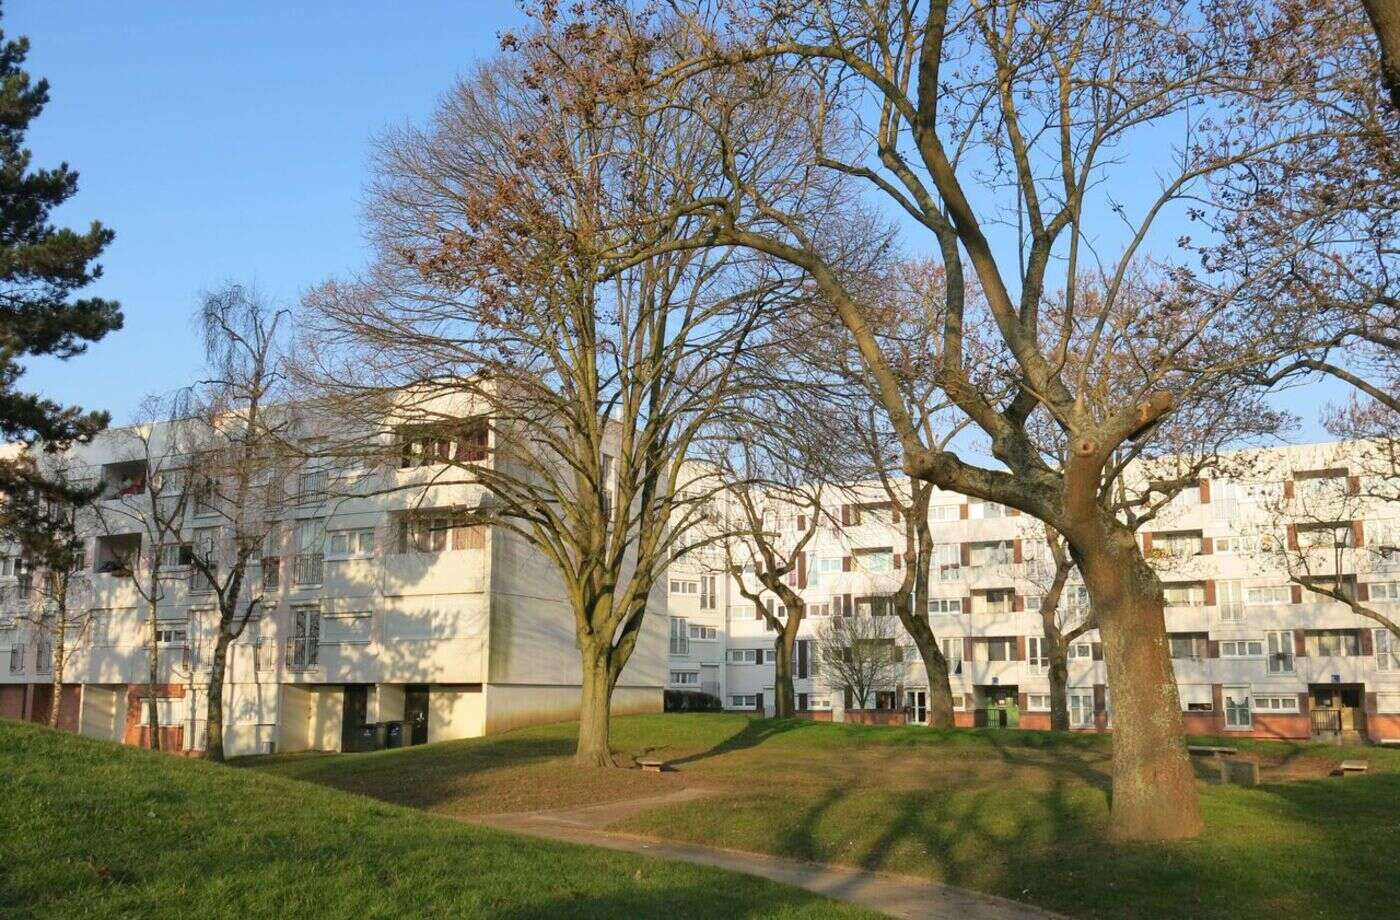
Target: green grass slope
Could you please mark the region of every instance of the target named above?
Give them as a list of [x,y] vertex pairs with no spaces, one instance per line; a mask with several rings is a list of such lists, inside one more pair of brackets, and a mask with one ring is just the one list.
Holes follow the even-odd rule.
[[842,918],[871,916],[797,891],[749,877],[586,848],[550,844],[465,826],[454,821],[265,773],[194,762],[0,720],[0,916],[7,918],[214,918],[545,917],[709,917]]

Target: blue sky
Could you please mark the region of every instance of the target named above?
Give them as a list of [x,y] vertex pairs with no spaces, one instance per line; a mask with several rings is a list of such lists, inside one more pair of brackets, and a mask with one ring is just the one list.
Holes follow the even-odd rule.
[[497,33],[521,20],[512,0],[375,3],[364,0],[180,4],[147,0],[7,0],[1,25],[7,35],[28,35],[32,48],[27,69],[51,83],[51,102],[27,137],[40,166],[65,160],[80,172],[80,193],[58,212],[59,221],[76,227],[98,218],[117,232],[103,260],[104,278],[89,291],[121,300],[127,324],[77,360],[35,362],[21,385],[62,400],[112,411],[116,422],[126,420],[146,393],[168,390],[189,380],[199,364],[188,318],[200,292],[228,280],[253,281],[267,295],[292,301],[311,284],[362,265],[366,253],[359,220],[370,136],[390,125],[425,119],[439,98],[476,59],[497,49]]
[[[145,394],[167,391],[192,379],[200,362],[188,317],[201,292],[231,280],[251,282],[270,298],[293,302],[308,286],[362,266],[366,255],[360,220],[371,136],[390,125],[425,121],[444,92],[479,59],[496,51],[498,33],[523,22],[513,0],[411,0],[398,4],[354,0],[177,4],[169,0],[6,0],[1,24],[8,35],[29,35],[32,46],[28,69],[51,82],[51,102],[27,138],[39,165],[68,162],[80,171],[80,193],[57,213],[61,222],[78,227],[99,218],[118,234],[103,260],[106,276],[90,290],[122,301],[127,325],[72,362],[36,361],[21,385],[66,402],[110,410],[118,423],[128,420]],[[1336,387],[1311,387],[1282,398],[1308,421],[1297,437],[1310,440],[1326,436],[1312,422],[1319,402],[1336,396]],[[1119,194],[1129,200],[1147,190],[1127,176]],[[1137,155],[1141,179],[1151,175],[1150,156]],[[1170,240],[1177,230],[1167,225],[1158,236]]]

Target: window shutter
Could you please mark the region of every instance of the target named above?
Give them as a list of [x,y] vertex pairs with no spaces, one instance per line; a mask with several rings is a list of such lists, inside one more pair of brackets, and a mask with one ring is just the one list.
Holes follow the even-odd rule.
[[1283,486],[1283,490],[1284,498],[1290,500],[1294,498],[1295,488],[1294,482],[1291,478],[1284,481]]
[[1023,563],[1023,543],[1021,538],[1015,538],[1013,541],[1013,564],[1019,564]]
[[895,552],[892,553],[893,561],[893,568],[897,570],[902,569],[904,560],[903,553]]
[[960,563],[964,566],[971,566],[971,550],[972,548],[970,543],[965,542],[960,545]]
[[1302,604],[1302,590],[1300,585],[1294,584],[1290,586],[1291,590],[1291,603],[1296,604]]
[[892,522],[898,524],[901,520],[901,516],[899,506],[892,501],[890,505],[891,513],[891,518]]
[[1204,504],[1209,504],[1211,500],[1211,493],[1210,480],[1202,477],[1199,481],[1199,503]]
[[799,532],[805,532],[807,528],[807,520],[806,515],[800,513],[797,517],[797,528]]
[[1102,642],[1091,642],[1092,661],[1103,661],[1103,647]]
[[965,520],[969,519],[969,504],[965,502],[959,505],[959,516],[961,520]]
[[1013,601],[1012,610],[1018,612],[1023,612],[1025,609],[1025,596],[1018,593],[1013,595]]
[[[1291,550],[1298,550],[1299,546],[1297,530],[1296,524],[1290,522],[1287,526],[1286,536],[1287,542],[1287,548]],[[1288,482],[1291,486],[1291,481]]]
[[848,555],[843,557],[842,562],[842,572],[849,572],[853,571],[853,558]]
[[1363,602],[1369,601],[1369,585],[1365,582],[1356,584],[1355,588],[1356,600]]
[[1293,630],[1294,644],[1294,653],[1295,657],[1307,657],[1306,636],[1302,630]]
[[1362,657],[1372,657],[1375,653],[1373,639],[1373,631],[1370,629],[1362,629],[1360,632],[1360,649]]
[[1216,584],[1214,580],[1206,580],[1204,588],[1204,602],[1205,606],[1216,606],[1217,600]]
[[1152,551],[1153,540],[1153,536],[1150,532],[1142,533],[1142,541],[1143,551],[1145,555],[1150,555]]
[[1213,542],[1212,538],[1204,537],[1201,543],[1201,555],[1212,555],[1213,549]]
[[1360,520],[1355,520],[1351,522],[1352,538],[1352,545],[1355,547],[1360,547],[1364,545],[1364,539],[1363,522]]
[[1351,475],[1347,477],[1347,491],[1348,495],[1356,496],[1360,494],[1360,476]]
[[797,578],[798,582],[798,587],[804,589],[807,587],[807,553],[804,551],[798,554]]
[[851,506],[848,504],[843,504],[841,507],[841,520],[842,526],[851,526],[852,522]]

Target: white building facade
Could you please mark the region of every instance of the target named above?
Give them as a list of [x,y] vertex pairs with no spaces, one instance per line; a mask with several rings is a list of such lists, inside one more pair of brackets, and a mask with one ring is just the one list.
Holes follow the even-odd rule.
[[[1337,585],[1376,610],[1400,620],[1400,504],[1372,495],[1395,495],[1396,483],[1365,483],[1349,445],[1321,443],[1238,455],[1239,472],[1195,481],[1141,530],[1140,540],[1166,588],[1166,625],[1188,732],[1355,741],[1400,738],[1400,643],[1374,620],[1354,614],[1346,604],[1307,589],[1307,584]],[[926,615],[951,667],[956,724],[1049,728],[1050,692],[1040,604],[1053,571],[1041,524],[1010,509],[935,489],[929,511],[935,543]],[[807,547],[789,581],[807,605],[794,657],[796,706],[811,718],[884,722],[926,722],[927,679],[916,649],[896,620],[905,663],[900,677],[854,715],[849,692],[824,680],[814,640],[829,615],[881,615],[883,601],[903,579],[904,532],[881,486],[850,489]],[[676,566],[670,579],[671,655],[668,688],[710,691],[727,710],[772,712],[775,634],[741,594],[719,556],[701,556]],[[1067,703],[1074,730],[1111,731],[1112,705],[1098,634],[1091,629],[1070,647]],[[1089,611],[1087,593],[1075,572],[1061,598],[1060,622],[1073,626]],[[792,544],[807,527],[806,516],[778,514],[773,529]]]

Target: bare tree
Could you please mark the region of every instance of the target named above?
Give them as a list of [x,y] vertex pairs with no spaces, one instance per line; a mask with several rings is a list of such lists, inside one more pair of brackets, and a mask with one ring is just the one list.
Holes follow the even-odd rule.
[[638,234],[687,236],[698,228],[688,219],[657,223],[649,217],[706,182],[718,156],[707,135],[678,114],[641,107],[598,89],[597,70],[612,64],[582,43],[568,51],[569,65],[596,75],[569,87],[550,82],[551,57],[536,36],[506,37],[514,53],[473,73],[446,98],[427,131],[406,130],[387,137],[380,148],[378,182],[370,212],[377,257],[371,270],[355,282],[326,284],[307,301],[316,334],[307,345],[309,375],[357,443],[341,447],[378,472],[429,466],[433,471],[380,487],[416,489],[423,499],[445,488],[478,487],[463,517],[516,535],[545,555],[559,574],[575,628],[582,668],[578,764],[613,765],[608,743],[611,697],[641,632],[655,584],[681,553],[713,490],[692,480],[690,460],[705,425],[741,384],[743,346],[788,282],[735,250],[685,250],[619,265],[614,254],[633,250]]
[[289,466],[296,412],[286,398],[282,327],[290,313],[269,306],[258,294],[240,285],[231,284],[204,297],[198,319],[206,351],[208,377],[195,387],[190,415],[180,422],[187,459],[187,475],[198,491],[201,508],[211,519],[193,532],[188,561],[193,570],[192,586],[213,594],[218,608],[206,692],[206,733],[203,757],[216,762],[224,759],[224,687],[230,645],[240,637],[261,606],[264,580],[249,578],[250,564],[259,564],[265,542],[278,525],[283,491],[279,485]]
[[191,491],[186,472],[186,453],[179,443],[179,420],[187,416],[188,406],[182,397],[148,397],[139,413],[140,421],[118,433],[123,460],[109,466],[114,478],[102,484],[104,501],[96,505],[98,525],[108,538],[94,562],[94,571],[127,577],[147,609],[148,694],[146,701],[152,749],[160,750],[160,723],[156,689],[161,674],[160,606],[172,581],[186,576],[193,551],[183,540],[185,516]]
[[902,670],[903,656],[893,619],[887,616],[871,615],[832,616],[823,623],[816,636],[817,654],[824,680],[831,687],[849,690],[857,708],[864,710],[875,692],[893,688]]
[[101,489],[76,479],[64,455],[27,452],[12,462],[14,489],[0,494],[0,534],[19,549],[30,568],[17,587],[16,607],[40,636],[40,660],[47,657],[52,676],[52,695],[47,719],[50,727],[57,727],[61,716],[63,684],[71,658],[79,650],[91,627],[90,581],[85,553],[87,512]]
[[[776,7],[694,0],[648,25],[614,10],[584,20],[612,27],[620,42],[640,33],[677,48],[677,61],[662,73],[676,89],[670,104],[687,107],[714,130],[730,185],[725,195],[694,196],[685,214],[707,213],[712,222],[693,243],[745,246],[804,269],[852,335],[900,442],[905,467],[914,478],[1030,513],[1062,533],[1094,603],[1116,710],[1111,831],[1119,840],[1193,837],[1203,827],[1166,644],[1161,587],[1120,508],[1112,468],[1150,449],[1162,420],[1236,384],[1242,370],[1259,364],[1294,330],[1225,280],[1149,249],[1162,214],[1197,208],[1210,179],[1287,145],[1297,125],[1258,119],[1197,119],[1201,109],[1230,108],[1254,85],[1244,61],[1264,24],[1250,4],[1204,12],[1179,3],[928,4],[823,2]],[[827,217],[811,219],[811,205],[840,196],[847,183],[864,184],[929,236],[948,277],[939,387],[989,442],[993,465],[928,442],[913,420],[850,271],[833,261],[847,235]],[[1164,134],[1181,137],[1144,208],[1129,209],[1104,186],[1125,161],[1113,152],[1146,136],[1159,145]],[[996,347],[1000,385],[979,386],[965,348],[970,319],[965,272],[975,275]],[[746,151],[754,121],[770,124],[781,109],[791,156],[784,168],[750,169]],[[1131,383],[1090,402],[1106,361],[1136,367]],[[1058,429],[1063,451],[1036,442],[1032,430],[1038,416]],[[1017,228],[1014,247],[993,248],[993,227]],[[1089,261],[1102,296],[1086,297],[1080,279]],[[1122,243],[1115,256],[1099,244],[1110,227]],[[1256,267],[1262,274],[1279,270],[1275,260]],[[1047,303],[1063,304],[1055,323]]]
[[1074,573],[1074,565],[1064,541],[1050,526],[1037,523],[1029,527],[1023,541],[1023,558],[1019,574],[1035,588],[1039,601],[1037,612],[1041,620],[1050,696],[1051,730],[1068,731],[1071,725],[1067,697],[1069,647],[1084,634],[1096,628],[1091,609],[1078,594],[1083,585],[1069,581]]

